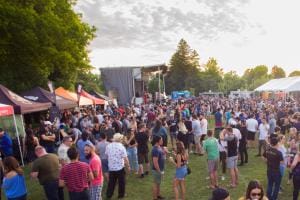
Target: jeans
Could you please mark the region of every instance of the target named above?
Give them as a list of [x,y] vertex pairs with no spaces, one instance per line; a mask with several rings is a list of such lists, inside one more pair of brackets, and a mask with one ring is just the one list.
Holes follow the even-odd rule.
[[298,200],[298,198],[300,187],[300,176],[293,176],[293,200]]
[[278,193],[280,188],[281,179],[281,175],[280,172],[276,172],[268,171],[267,174],[268,181],[267,190],[267,196],[269,199],[270,200],[277,200]]
[[81,192],[69,192],[69,196],[70,200],[90,200],[89,190],[87,189],[86,189]]
[[248,154],[246,144],[242,144],[242,146],[240,143],[239,150],[241,162],[241,164],[248,163]]
[[118,180],[118,197],[120,198],[124,197],[125,193],[125,170],[124,168],[118,171],[109,171],[109,177],[107,189],[106,194],[107,198],[111,198],[113,195],[116,183]]
[[44,191],[48,200],[64,200],[63,188],[60,188],[58,185],[58,180],[54,181],[50,181],[43,184]]
[[265,153],[266,150],[266,141],[264,140],[259,140],[258,153],[258,155],[262,155],[261,153],[261,149],[262,147]]
[[127,154],[131,170],[136,171],[138,171],[138,164],[137,149],[136,147],[128,147],[127,150]]

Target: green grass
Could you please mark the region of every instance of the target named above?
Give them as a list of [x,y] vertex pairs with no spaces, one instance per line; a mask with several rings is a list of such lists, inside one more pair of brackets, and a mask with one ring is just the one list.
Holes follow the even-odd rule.
[[[207,174],[206,156],[201,157],[194,155],[190,155],[190,166],[192,170],[192,173],[186,177],[186,186],[187,190],[186,199],[191,200],[207,200],[211,194],[211,190],[207,189],[210,180],[206,180]],[[238,188],[233,189],[229,189],[232,199],[235,200],[242,196],[246,189],[248,182],[253,179],[257,179],[263,183],[265,189],[267,184],[266,177],[266,165],[262,159],[255,157],[256,150],[252,149],[249,156],[249,164],[239,168],[240,172]],[[152,198],[151,192],[152,186],[152,178],[151,174],[143,179],[137,178],[136,175],[130,174],[127,178],[126,192],[127,196],[125,199],[130,200],[151,200]],[[175,168],[170,163],[166,162],[166,172],[161,187],[162,195],[166,197],[166,199],[174,199],[172,188],[172,182],[175,172]],[[37,181],[31,180],[29,177],[29,168],[25,166],[25,173],[28,192],[28,200],[41,200],[45,199],[42,188]],[[280,200],[287,200],[292,199],[292,185],[286,185],[287,179],[287,172],[282,183],[284,190],[283,194],[278,195]],[[230,182],[229,174],[227,172],[225,181],[219,181],[221,187],[226,187]],[[117,187],[113,199],[117,199]],[[105,196],[106,187],[104,185],[103,196]],[[67,198],[67,190],[65,194]]]

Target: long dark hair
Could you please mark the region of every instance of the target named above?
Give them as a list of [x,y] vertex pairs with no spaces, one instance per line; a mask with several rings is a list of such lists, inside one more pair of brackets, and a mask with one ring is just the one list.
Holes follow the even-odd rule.
[[251,191],[254,189],[260,189],[261,191],[261,195],[259,199],[260,200],[262,200],[264,196],[264,191],[262,186],[258,180],[253,180],[249,182],[246,193],[246,199],[251,199]]
[[25,143],[27,146],[35,144],[34,143],[34,133],[32,129],[28,129],[27,128],[26,133]]
[[15,171],[17,174],[22,175],[23,175],[23,171],[18,162],[13,156],[7,156],[9,157],[5,157],[3,161],[4,169],[6,174],[10,172],[11,171]]
[[179,141],[177,142],[176,143],[176,148],[177,146],[176,150],[177,154],[179,154],[185,156],[185,150],[183,142]]

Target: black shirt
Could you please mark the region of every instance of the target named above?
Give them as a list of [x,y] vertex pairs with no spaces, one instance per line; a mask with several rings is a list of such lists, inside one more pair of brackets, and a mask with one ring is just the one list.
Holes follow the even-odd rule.
[[148,142],[149,138],[147,134],[142,132],[138,132],[135,137],[135,138],[137,142],[138,143],[137,148],[138,153],[148,153],[149,149],[148,151]]
[[169,120],[168,122],[169,128],[171,133],[173,133],[177,132],[178,128],[177,127],[177,121],[175,120]]
[[238,141],[237,137],[233,136],[231,139],[227,140],[228,156],[229,157],[237,156],[238,155],[237,150],[237,139]]
[[263,153],[263,155],[267,160],[267,164],[268,172],[279,173],[280,173],[280,162],[283,161],[283,157],[281,152],[275,148],[273,147],[271,147],[267,149],[266,152]]

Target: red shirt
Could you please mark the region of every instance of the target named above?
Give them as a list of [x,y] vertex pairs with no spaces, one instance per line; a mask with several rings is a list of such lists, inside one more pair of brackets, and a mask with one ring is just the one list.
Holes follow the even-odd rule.
[[103,177],[102,170],[101,161],[98,155],[94,154],[96,155],[93,155],[89,163],[89,165],[91,169],[91,171],[96,171],[98,176],[96,177],[94,177],[93,181],[90,183],[94,186],[102,185],[103,183]]
[[91,171],[91,170],[88,164],[83,162],[78,161],[76,162],[70,163],[66,165],[64,165],[60,173],[60,177],[59,178],[64,181],[66,186],[67,186],[69,192],[81,192],[85,189],[89,187],[88,182],[88,175]]

